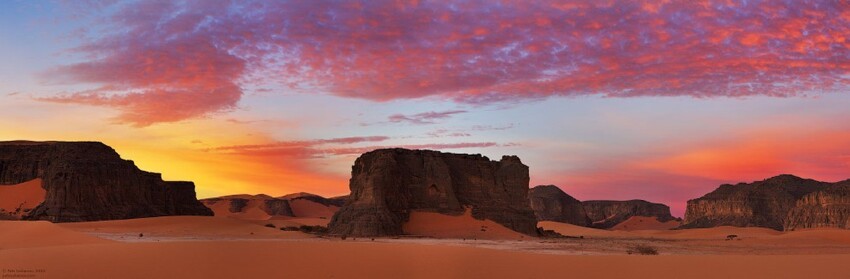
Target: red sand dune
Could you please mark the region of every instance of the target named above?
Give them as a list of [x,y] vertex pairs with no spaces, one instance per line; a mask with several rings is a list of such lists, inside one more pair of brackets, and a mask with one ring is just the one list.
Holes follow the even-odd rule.
[[457,216],[446,215],[438,213],[428,212],[420,212],[414,211],[410,213],[409,221],[404,224],[402,228],[405,233],[412,235],[427,236],[440,238],[471,239],[529,239],[530,237],[509,229],[501,225],[490,220],[478,220],[472,217],[470,208],[463,215]]
[[[208,206],[214,213],[215,217],[227,217],[245,220],[255,220],[288,219],[287,216],[273,216],[264,211],[265,205],[265,200],[273,198],[263,194],[254,196],[250,195],[236,195],[221,197],[223,199],[236,198],[249,200],[246,205],[240,212],[230,212],[230,203],[225,201],[220,201]],[[336,206],[326,206],[322,204],[305,199],[297,199],[288,201],[294,217],[305,218],[331,218],[335,212],[340,208]],[[295,193],[280,198],[292,198],[310,195],[305,193]]]
[[20,218],[24,211],[31,209],[40,204],[44,201],[46,192],[42,187],[42,179],[35,179],[30,181],[14,185],[0,185],[0,218],[3,215],[10,215],[15,219]]
[[626,231],[645,230],[668,230],[680,226],[681,224],[679,221],[672,220],[665,222],[660,222],[654,217],[638,216],[634,216],[618,224],[611,228],[611,230],[622,230]]
[[331,205],[332,206],[326,206],[322,204],[305,199],[297,199],[293,200],[290,200],[290,206],[293,212],[296,217],[314,217],[318,218],[320,217],[329,218],[333,216],[335,212],[339,210],[339,207]]
[[222,198],[239,198],[248,200],[247,205],[239,212],[230,212],[230,202],[218,202],[212,205],[206,205],[214,212],[214,216],[219,217],[228,217],[246,220],[266,220],[272,217],[262,209],[265,205],[264,201],[266,200],[262,197],[268,198],[268,196],[234,195],[236,196],[228,196]]

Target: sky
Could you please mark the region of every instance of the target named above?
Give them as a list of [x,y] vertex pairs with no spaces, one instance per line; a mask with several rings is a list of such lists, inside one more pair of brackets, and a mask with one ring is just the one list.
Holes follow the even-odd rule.
[[517,155],[530,167],[531,185],[555,184],[577,199],[641,199],[668,204],[676,216],[683,216],[686,200],[697,198],[724,183],[750,182],[786,173],[826,181],[850,179],[850,5],[843,1],[233,1],[21,1],[0,1],[0,140],[103,141],[143,169],[162,173],[165,179],[195,181],[199,198],[241,193],[279,195],[303,191],[327,196],[346,195],[351,166],[359,154],[376,148],[397,147],[480,154],[496,159],[503,155]]

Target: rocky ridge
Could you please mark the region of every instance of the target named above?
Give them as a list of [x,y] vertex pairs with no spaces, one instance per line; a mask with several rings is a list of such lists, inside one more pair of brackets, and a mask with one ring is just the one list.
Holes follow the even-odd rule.
[[677,219],[671,215],[669,206],[663,204],[650,202],[642,200],[612,201],[608,200],[592,200],[581,202],[584,208],[592,222],[591,227],[606,229],[612,228],[634,216],[655,217],[659,222],[666,222]]
[[848,217],[850,217],[850,200],[847,182],[829,183],[806,179],[791,175],[781,175],[764,180],[751,183],[740,183],[735,185],[725,184],[702,197],[688,201],[685,222],[682,228],[695,228],[720,226],[763,227],[779,230],[813,227],[847,227]]

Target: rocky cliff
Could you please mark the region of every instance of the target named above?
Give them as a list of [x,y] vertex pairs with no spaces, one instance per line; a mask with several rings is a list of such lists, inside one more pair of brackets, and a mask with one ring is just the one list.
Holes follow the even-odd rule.
[[536,235],[536,220],[528,202],[528,189],[529,177],[528,168],[516,156],[505,156],[499,161],[492,161],[480,155],[451,154],[425,150],[382,149],[363,154],[354,163],[350,185],[351,194],[345,204],[333,217],[329,225],[329,232],[334,234],[368,236],[395,235],[403,234],[402,225],[408,220],[411,211],[426,211],[454,215],[462,215],[466,207],[470,207],[474,218],[492,220],[513,230],[530,235]]
[[581,226],[588,226],[592,223],[580,201],[567,194],[555,185],[540,185],[529,190],[529,197],[530,205],[538,221],[552,221],[573,224]]
[[582,202],[585,210],[592,223],[591,226],[597,228],[609,229],[625,221],[634,216],[654,217],[660,222],[665,222],[676,219],[670,214],[670,209],[667,205],[640,200],[616,201],[596,200],[594,201],[586,201]]
[[[829,210],[824,206],[835,198],[842,199],[828,191],[820,192],[831,187],[830,183],[801,178],[791,175],[780,175],[766,180],[749,183],[741,183],[734,185],[725,184],[702,197],[688,201],[683,228],[695,228],[720,226],[757,227],[764,227],[779,230],[785,229],[786,220],[791,212],[794,216],[792,223],[796,227],[823,222],[827,220],[809,215],[815,213],[829,215]],[[801,206],[800,210],[792,211],[797,205]]]
[[824,189],[810,193],[804,196],[796,202],[795,207],[790,210],[784,221],[784,230],[791,230],[802,228],[832,227],[839,228],[850,229],[850,180],[848,180],[831,185]]
[[0,142],[0,184],[8,185],[17,184],[39,178],[46,192],[44,201],[22,218],[34,220],[47,220],[55,222],[70,222],[121,219],[173,215],[212,215],[211,211],[196,200],[193,182],[164,182],[159,174],[139,170],[132,161],[124,160],[111,148],[99,142]]

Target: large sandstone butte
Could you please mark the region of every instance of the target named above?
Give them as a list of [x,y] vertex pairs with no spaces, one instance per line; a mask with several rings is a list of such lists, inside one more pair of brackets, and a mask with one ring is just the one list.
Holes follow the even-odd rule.
[[381,149],[362,154],[355,162],[349,187],[351,191],[348,201],[333,217],[329,225],[329,232],[333,234],[365,236],[403,235],[402,224],[409,220],[410,211],[425,211],[453,215],[462,215],[467,207],[471,207],[472,216],[477,219],[489,219],[518,232],[536,236],[536,220],[528,202],[529,169],[515,156],[503,156],[500,161],[492,161],[480,155],[453,154],[427,150]]
[[671,215],[670,209],[667,205],[640,200],[616,201],[600,200],[582,201],[584,208],[592,222],[591,226],[597,228],[609,229],[635,216],[654,217],[660,222],[666,222],[677,219]]
[[567,194],[555,185],[539,185],[529,190],[529,197],[530,205],[538,221],[552,221],[572,224],[582,226],[588,226],[592,223],[580,201]]
[[683,228],[695,228],[720,226],[763,227],[779,230],[789,229],[797,227],[830,226],[838,226],[842,222],[846,228],[850,200],[847,196],[846,183],[832,184],[798,177],[791,175],[780,175],[766,180],[749,183],[740,183],[736,185],[725,184],[702,197],[688,201]]
[[118,153],[107,145],[97,142],[38,142],[15,141],[11,142],[0,142],[0,184],[7,185],[17,184],[40,178],[46,192],[44,201],[21,218],[31,220],[46,220],[54,222],[70,222],[122,219],[171,215],[212,215],[212,211],[197,201],[193,182],[169,182],[163,181],[160,174],[142,171],[137,168],[132,161],[121,159]]

